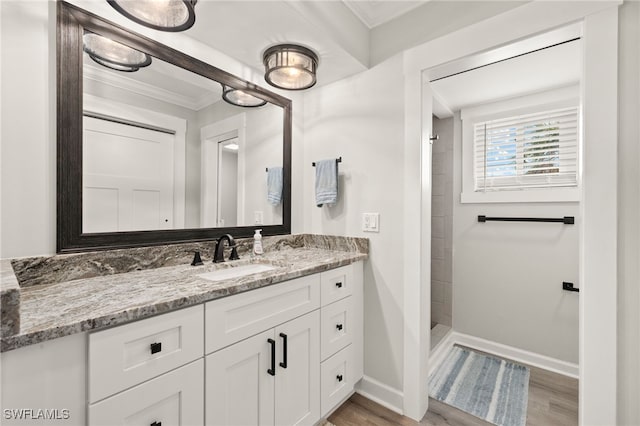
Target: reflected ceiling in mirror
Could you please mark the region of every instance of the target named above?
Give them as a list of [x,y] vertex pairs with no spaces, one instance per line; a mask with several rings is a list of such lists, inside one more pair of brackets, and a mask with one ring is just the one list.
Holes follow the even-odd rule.
[[[179,52],[123,29],[65,3],[59,3],[58,81],[59,173],[58,190],[58,252],[207,239],[230,231],[236,237],[250,236],[255,225],[263,228],[266,234],[290,233],[290,160],[291,112],[289,100]],[[142,58],[150,57],[150,64],[132,63],[128,69],[125,60],[136,55],[122,56],[117,50],[107,50],[105,65],[95,59],[103,59],[94,48],[96,39],[107,46],[128,49]],[[223,99],[223,88],[237,94],[252,107],[234,105]],[[267,185],[270,173],[280,169],[279,186]],[[82,74],[74,73],[73,61],[79,64]],[[76,45],[83,45],[77,57]]]

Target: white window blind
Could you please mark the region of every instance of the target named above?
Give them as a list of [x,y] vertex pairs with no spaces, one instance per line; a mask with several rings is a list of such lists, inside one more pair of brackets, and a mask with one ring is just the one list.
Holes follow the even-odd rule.
[[578,124],[578,107],[571,107],[474,123],[474,169],[475,191],[495,191],[533,188],[566,187],[577,186],[578,154],[579,141]]

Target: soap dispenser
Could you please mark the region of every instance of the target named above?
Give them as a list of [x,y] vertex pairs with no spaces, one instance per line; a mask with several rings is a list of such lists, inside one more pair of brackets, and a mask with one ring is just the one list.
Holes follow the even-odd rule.
[[256,255],[261,255],[264,253],[262,243],[262,237],[261,233],[262,229],[256,229],[254,235],[253,250],[253,254]]

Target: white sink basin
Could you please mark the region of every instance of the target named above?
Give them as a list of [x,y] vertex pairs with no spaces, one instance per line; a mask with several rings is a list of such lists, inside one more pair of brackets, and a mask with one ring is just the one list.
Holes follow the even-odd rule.
[[264,264],[249,264],[246,265],[222,269],[202,274],[197,275],[198,277],[212,281],[219,281],[231,279],[264,272],[275,269],[276,267]]

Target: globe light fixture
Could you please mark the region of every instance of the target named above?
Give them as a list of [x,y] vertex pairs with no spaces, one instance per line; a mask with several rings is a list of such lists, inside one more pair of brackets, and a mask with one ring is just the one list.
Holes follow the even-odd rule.
[[145,67],[151,64],[151,57],[145,53],[139,51],[97,34],[86,32],[83,37],[83,49],[89,56],[92,59],[99,64],[114,70],[126,72],[133,72],[138,71],[141,67]]
[[222,98],[228,103],[236,106],[245,107],[259,107],[265,105],[266,101],[262,99],[249,94],[244,91],[227,86],[223,85],[223,93]]
[[290,44],[284,44],[271,47],[266,50],[263,56],[263,61],[265,68],[265,80],[271,85],[278,88],[289,90],[302,90],[310,88],[316,84],[316,75],[318,64],[318,56],[311,50],[302,46]]
[[137,23],[156,30],[171,32],[178,32],[186,30],[192,27],[195,22],[195,12],[194,7],[198,0],[107,0],[110,5],[120,13],[133,21]]

